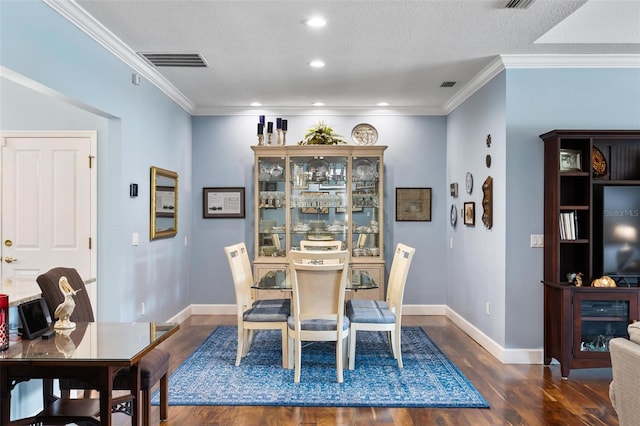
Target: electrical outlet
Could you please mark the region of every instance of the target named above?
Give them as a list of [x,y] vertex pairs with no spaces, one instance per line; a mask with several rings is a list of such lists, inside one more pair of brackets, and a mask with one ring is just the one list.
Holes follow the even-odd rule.
[[488,302],[486,302],[486,315],[488,315],[489,317],[490,313],[490,303]]
[[145,304],[143,301],[141,304],[141,315],[144,316],[145,314]]

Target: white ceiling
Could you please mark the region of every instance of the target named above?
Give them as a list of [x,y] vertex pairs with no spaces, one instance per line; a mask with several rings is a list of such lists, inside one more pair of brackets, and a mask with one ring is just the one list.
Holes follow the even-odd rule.
[[[51,6],[127,62],[145,78],[155,84],[192,114],[221,114],[256,113],[249,105],[253,101],[262,102],[262,110],[284,112],[310,110],[313,102],[322,101],[327,109],[347,111],[375,110],[378,102],[389,102],[388,110],[419,114],[442,114],[447,112],[496,72],[510,66],[640,66],[640,0],[536,0],[527,9],[504,9],[508,0],[376,0],[326,1],[164,0],[79,0],[68,2],[44,0]],[[140,52],[200,53],[208,64],[207,68],[155,68],[136,56]],[[304,24],[306,18],[322,15],[329,22],[323,29],[311,29]],[[307,63],[316,58],[324,59],[326,67],[313,70]],[[443,81],[456,81],[453,88],[440,88]]]

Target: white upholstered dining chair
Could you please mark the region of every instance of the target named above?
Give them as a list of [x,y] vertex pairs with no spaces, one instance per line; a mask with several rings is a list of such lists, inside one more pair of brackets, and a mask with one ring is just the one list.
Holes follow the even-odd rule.
[[287,356],[287,320],[290,313],[290,299],[277,299],[255,300],[251,290],[253,283],[253,276],[247,251],[244,243],[240,243],[224,248],[231,271],[235,290],[237,309],[238,342],[235,366],[239,366],[241,361],[250,348],[255,330],[262,330],[271,329],[280,330],[282,342],[282,354],[283,368],[288,367]]
[[402,305],[405,284],[415,249],[399,243],[396,248],[389,276],[386,301],[353,299],[348,301],[346,308],[350,324],[349,351],[349,370],[355,369],[356,337],[358,331],[380,331],[387,332],[387,338],[390,344],[394,358],[398,360],[398,367],[403,368],[401,349],[401,327]]
[[307,240],[301,240],[300,243],[300,250],[304,251],[311,250],[342,250],[342,242],[338,240],[321,241]]
[[294,382],[298,383],[300,379],[302,341],[336,341],[336,359],[337,381],[343,383],[343,367],[347,352],[346,348],[349,329],[349,322],[344,313],[345,292],[348,276],[349,253],[345,250],[332,251],[322,250],[320,251],[289,251],[290,273],[293,291],[292,308],[292,313],[288,321],[289,369],[293,360],[295,369]]

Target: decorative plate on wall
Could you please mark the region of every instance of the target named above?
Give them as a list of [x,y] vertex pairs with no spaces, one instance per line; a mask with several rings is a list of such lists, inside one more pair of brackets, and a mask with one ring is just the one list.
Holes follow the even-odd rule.
[[473,177],[471,173],[467,171],[466,176],[465,182],[466,186],[466,192],[469,194],[471,194],[473,189]]
[[453,204],[451,205],[450,216],[450,222],[452,227],[455,228],[457,223],[457,217],[458,213],[457,212],[457,208],[455,204]]
[[376,129],[371,125],[366,123],[362,123],[357,125],[353,128],[351,136],[355,143],[359,145],[373,145],[377,142],[378,138],[378,133]]

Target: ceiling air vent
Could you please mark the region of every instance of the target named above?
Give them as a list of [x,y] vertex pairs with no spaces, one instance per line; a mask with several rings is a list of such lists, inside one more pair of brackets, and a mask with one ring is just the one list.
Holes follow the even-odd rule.
[[448,88],[452,87],[457,83],[454,81],[445,81],[439,86],[443,88]]
[[209,67],[201,55],[197,53],[138,53],[156,67]]
[[535,0],[509,0],[505,6],[506,9],[524,9],[529,7]]

